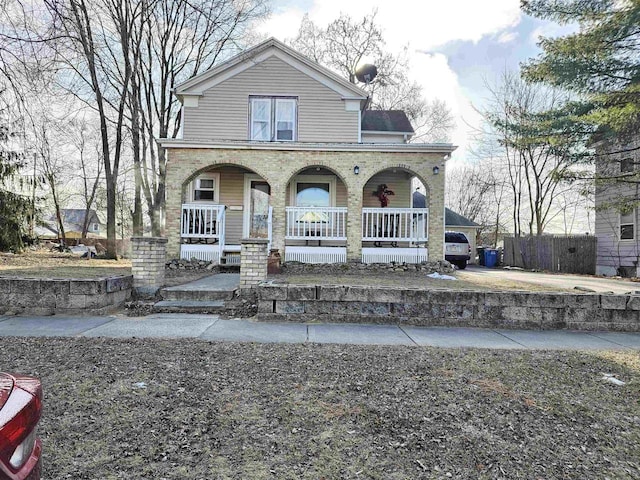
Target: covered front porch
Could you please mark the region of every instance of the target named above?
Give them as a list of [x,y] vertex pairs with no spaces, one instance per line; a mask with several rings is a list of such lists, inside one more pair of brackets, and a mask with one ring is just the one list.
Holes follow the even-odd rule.
[[[367,263],[420,263],[428,260],[429,208],[415,208],[411,203],[416,185],[415,176],[403,169],[388,169],[374,175],[361,187],[362,203],[354,207],[346,184],[341,177],[326,167],[317,166],[301,170],[290,178],[284,190],[284,209],[273,208],[278,201],[268,182],[255,173],[236,166],[225,166],[201,172],[185,186],[181,211],[180,234],[180,258],[195,259],[222,264],[240,264],[240,241],[242,237],[267,238],[272,243],[281,244],[280,251],[283,261],[309,263],[347,263],[350,242],[357,242],[360,262]],[[272,226],[279,221],[284,226],[280,243]]]

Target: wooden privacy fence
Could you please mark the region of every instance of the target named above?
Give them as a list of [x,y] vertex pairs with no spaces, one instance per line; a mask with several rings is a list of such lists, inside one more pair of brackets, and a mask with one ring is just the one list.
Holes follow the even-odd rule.
[[596,259],[597,237],[588,235],[546,235],[542,236],[504,237],[504,252],[503,261],[505,265],[521,267],[521,268],[566,273],[595,274],[596,266]]

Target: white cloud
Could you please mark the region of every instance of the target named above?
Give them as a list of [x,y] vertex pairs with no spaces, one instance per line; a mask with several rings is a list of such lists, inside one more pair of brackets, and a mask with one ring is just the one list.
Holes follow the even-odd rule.
[[307,12],[296,6],[282,8],[258,28],[260,33],[283,40],[296,36],[303,14],[308,13],[311,20],[323,27],[343,13],[359,19],[377,9],[377,22],[384,30],[384,37],[390,50],[397,51],[408,45],[412,53],[410,59],[411,68],[410,75],[422,85],[426,99],[442,99],[449,105],[456,120],[456,126],[451,140],[461,147],[454,155],[454,159],[464,157],[469,140],[469,124],[478,125],[480,121],[469,100],[461,88],[457,75],[450,67],[445,56],[441,54],[424,54],[439,46],[454,41],[468,41],[477,42],[485,36],[496,37],[498,42],[511,42],[518,34],[512,30],[520,23],[519,0],[449,0],[445,1],[387,0],[313,0]]
[[518,35],[518,32],[514,31],[504,31],[498,36],[497,41],[498,43],[503,44],[507,44],[512,42],[517,39]]
[[[485,35],[496,34],[519,23],[521,13],[518,0],[461,0],[435,1],[396,0],[392,2],[388,0],[314,0],[308,12],[314,22],[324,25],[335,19],[341,13],[346,13],[357,19],[377,9],[378,13],[377,20],[385,30],[385,37],[390,48],[396,49],[408,44],[417,49],[431,49],[450,41],[461,40],[478,42]],[[301,18],[303,13],[299,7],[289,7],[274,14],[259,30],[282,39],[295,35],[299,25],[293,18]]]

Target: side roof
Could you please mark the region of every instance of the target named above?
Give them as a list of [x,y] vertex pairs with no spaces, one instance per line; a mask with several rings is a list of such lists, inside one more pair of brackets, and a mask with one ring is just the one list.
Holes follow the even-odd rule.
[[415,132],[405,112],[401,110],[365,110],[362,117],[362,131],[389,132],[410,134],[414,134]]
[[175,93],[180,98],[186,95],[202,95],[204,91],[223,81],[228,79],[274,55],[290,65],[322,83],[326,86],[339,93],[346,99],[354,99],[365,100],[369,97],[366,92],[330,70],[309,59],[280,41],[272,37],[267,40],[192,78],[175,87]]
[[445,226],[452,226],[475,227],[480,227],[480,225],[453,211],[448,208],[445,208]]

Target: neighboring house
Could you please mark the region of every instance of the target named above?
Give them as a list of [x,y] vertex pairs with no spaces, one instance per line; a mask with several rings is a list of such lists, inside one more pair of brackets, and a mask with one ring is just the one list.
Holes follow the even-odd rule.
[[[86,209],[62,209],[61,212],[66,238],[82,238],[82,233],[85,217]],[[57,220],[55,214],[47,218],[45,224],[36,230],[40,238],[58,238],[59,236]],[[89,212],[89,220],[87,232],[87,237],[102,237],[104,234],[103,229],[104,225],[100,220],[95,210],[91,209]]]
[[596,273],[602,275],[640,276],[638,265],[640,258],[640,236],[638,230],[638,207],[627,210],[619,208],[621,204],[637,202],[640,197],[640,149],[640,140],[623,144],[619,142],[604,148],[604,142],[596,143],[596,152],[600,155],[596,165],[596,175],[600,177],[616,177],[620,180],[616,182],[597,182],[595,198],[595,233],[597,237],[597,250]]
[[469,241],[471,252],[471,257],[468,263],[475,264],[476,260],[477,235],[480,225],[453,211],[447,208],[445,210],[445,227],[446,231],[463,232]]
[[[403,111],[368,111],[368,93],[274,39],[270,39],[176,87],[176,94],[182,103],[182,138],[159,140],[167,152],[166,226],[169,257],[195,258],[230,263],[238,263],[241,239],[249,237],[269,239],[271,248],[278,249],[285,260],[318,263],[355,261],[372,262],[436,260],[444,256],[444,162],[455,148],[450,144],[407,144],[414,131]],[[417,176],[427,188],[427,207],[412,210],[411,182]]]
[[[475,257],[476,251],[478,230],[481,226],[448,208],[445,208],[445,230],[464,233],[468,240],[471,250],[471,258],[468,263],[476,263]],[[419,191],[415,191],[413,194],[413,201],[412,206],[415,208],[424,208],[426,205],[426,196]]]

